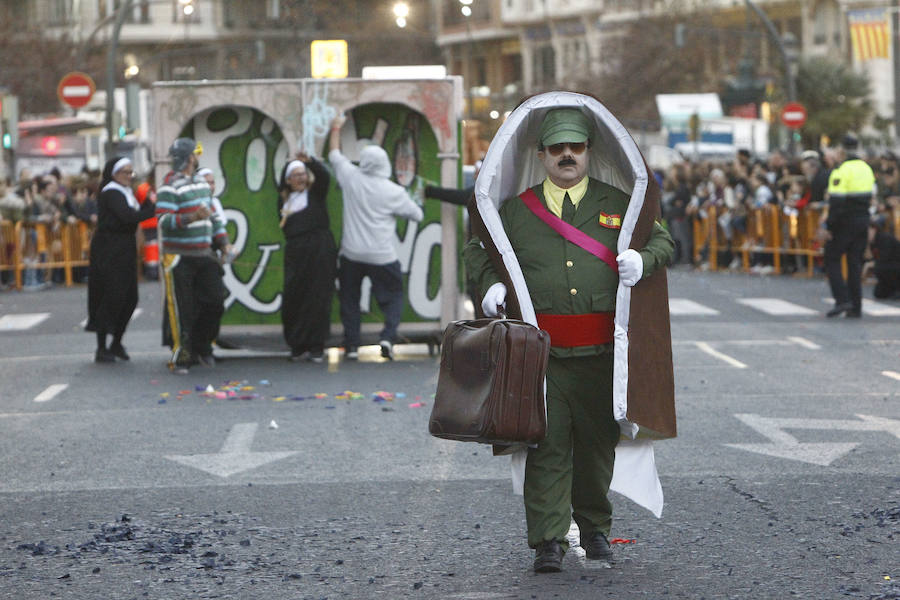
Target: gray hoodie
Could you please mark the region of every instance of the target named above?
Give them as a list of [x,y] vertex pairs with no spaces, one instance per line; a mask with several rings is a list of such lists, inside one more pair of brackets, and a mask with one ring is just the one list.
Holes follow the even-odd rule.
[[397,216],[420,222],[423,218],[423,211],[410,197],[405,188],[391,181],[391,165],[387,154],[383,148],[371,144],[361,151],[359,168],[336,149],[330,151],[329,158],[343,196],[343,219],[342,234],[339,254],[357,262],[379,265],[388,264],[398,260],[396,226]]

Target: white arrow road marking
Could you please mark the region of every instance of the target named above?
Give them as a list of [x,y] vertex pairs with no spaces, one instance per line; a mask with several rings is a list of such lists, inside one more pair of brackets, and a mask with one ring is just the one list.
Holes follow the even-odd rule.
[[813,342],[802,337],[790,336],[786,338],[792,342],[799,345],[812,350],[818,350],[822,347]]
[[47,319],[51,313],[32,313],[30,314],[4,315],[0,319],[0,331],[17,331],[29,329]]
[[889,371],[885,370],[887,371],[882,371],[881,375],[900,381],[900,373],[898,373],[893,371]]
[[209,473],[223,478],[241,472],[257,468],[265,464],[288,457],[297,453],[296,451],[274,452],[251,452],[250,448],[258,426],[258,423],[239,423],[232,427],[219,453],[215,454],[175,455],[166,456],[165,458]]
[[782,458],[826,466],[856,448],[860,443],[802,443],[782,429],[844,430],[849,431],[882,431],[890,433],[900,440],[900,421],[879,417],[864,415],[856,415],[860,421],[786,418],[782,419],[765,417],[753,414],[735,414],[738,419],[771,441],[767,444],[725,444],[730,447]]
[[40,403],[47,402],[63,391],[68,388],[68,384],[53,384],[49,386],[34,398],[34,402]]
[[747,368],[747,365],[732,357],[718,351],[713,348],[707,343],[698,341],[695,344],[697,348],[713,357],[721,360],[736,368],[743,369]]

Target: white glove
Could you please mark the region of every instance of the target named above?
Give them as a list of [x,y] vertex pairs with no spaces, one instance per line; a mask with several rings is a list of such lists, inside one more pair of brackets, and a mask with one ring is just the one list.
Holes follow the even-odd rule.
[[635,285],[641,278],[643,273],[643,261],[641,256],[635,249],[627,249],[616,257],[616,260],[618,265],[620,281],[626,286],[631,287]]
[[505,302],[507,291],[505,283],[499,282],[492,285],[485,294],[481,304],[482,310],[485,316],[490,317],[497,317],[499,313],[498,306],[505,310]]

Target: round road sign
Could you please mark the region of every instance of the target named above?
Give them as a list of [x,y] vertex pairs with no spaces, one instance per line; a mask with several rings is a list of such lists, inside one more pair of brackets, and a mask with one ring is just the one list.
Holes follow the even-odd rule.
[[60,81],[58,85],[57,92],[59,99],[63,102],[74,108],[80,108],[88,104],[96,88],[94,82],[90,76],[84,73],[78,72],[73,72],[64,76]]
[[807,119],[807,112],[804,106],[798,102],[788,102],[783,108],[781,114],[781,120],[784,125],[791,129],[797,129],[803,126]]

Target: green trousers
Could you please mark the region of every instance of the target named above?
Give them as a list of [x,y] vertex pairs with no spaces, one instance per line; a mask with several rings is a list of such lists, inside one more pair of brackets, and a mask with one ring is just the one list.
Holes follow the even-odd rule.
[[612,506],[607,497],[612,476],[616,445],[620,434],[612,412],[612,389],[613,357],[611,353],[606,355],[571,358],[550,358],[547,373],[547,394],[548,428],[546,438],[535,448],[529,448],[525,471],[524,496],[529,546],[533,548],[543,541],[556,540],[566,545],[565,538],[573,517],[584,539],[597,530],[609,535],[612,519]]

